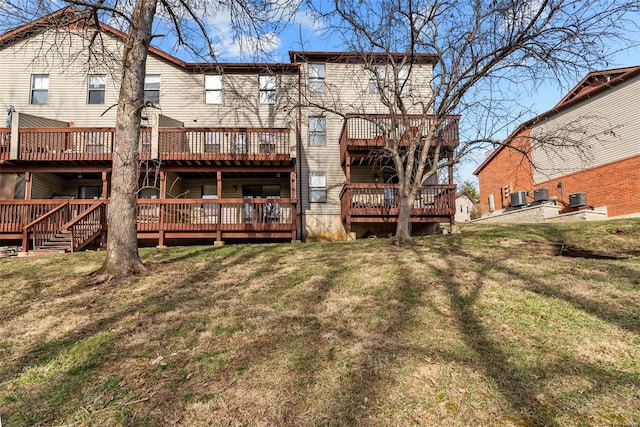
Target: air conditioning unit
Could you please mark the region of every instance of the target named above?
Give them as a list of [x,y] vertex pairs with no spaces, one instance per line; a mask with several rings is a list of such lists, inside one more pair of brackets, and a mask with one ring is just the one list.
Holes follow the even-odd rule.
[[549,199],[549,193],[548,188],[542,188],[534,190],[534,200],[535,202],[539,202],[548,201]]
[[586,193],[583,192],[579,193],[569,194],[569,206],[573,208],[577,208],[579,207],[586,206],[587,202],[586,201]]
[[527,196],[527,192],[525,191],[520,191],[512,193],[511,192],[510,199],[510,205],[513,207],[518,207],[523,206],[527,204],[526,198]]

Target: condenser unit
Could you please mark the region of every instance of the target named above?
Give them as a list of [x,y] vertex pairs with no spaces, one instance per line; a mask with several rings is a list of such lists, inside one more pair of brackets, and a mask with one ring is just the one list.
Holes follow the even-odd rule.
[[527,196],[527,192],[525,191],[520,191],[512,193],[511,192],[510,199],[510,205],[513,207],[518,207],[523,206],[527,204],[526,198]]
[[548,201],[549,199],[549,193],[548,188],[542,188],[534,190],[534,200],[535,202],[539,202]]
[[579,193],[569,194],[569,206],[572,208],[576,208],[584,206],[586,206],[587,202],[586,201],[586,193],[583,192]]

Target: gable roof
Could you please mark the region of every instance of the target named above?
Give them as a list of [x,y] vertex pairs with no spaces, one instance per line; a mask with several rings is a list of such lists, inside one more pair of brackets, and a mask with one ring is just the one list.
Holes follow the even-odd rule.
[[422,53],[415,53],[413,54],[394,52],[389,53],[385,52],[316,52],[294,51],[289,51],[289,58],[292,63],[297,63],[299,59],[303,62],[311,62],[315,61],[322,62],[347,63],[357,63],[370,62],[376,64],[381,64],[388,63],[390,58],[400,62],[405,61],[410,58],[412,64],[435,64],[440,56],[436,54]]
[[[115,28],[100,21],[96,22],[88,15],[77,10],[71,6],[68,6],[0,35],[0,48],[4,47],[47,30],[53,26],[62,27],[74,27],[78,28],[87,27],[97,27],[103,32],[123,41],[127,39],[127,34]],[[203,72],[268,72],[297,73],[299,68],[298,64],[280,63],[228,63],[206,62],[186,62],[158,48],[150,46],[148,50],[150,54],[154,55],[176,66],[190,71]]]
[[476,176],[523,130],[551,117],[569,108],[582,102],[585,102],[591,98],[633,78],[640,75],[640,66],[628,67],[597,71],[590,72],[551,109],[523,123],[515,129],[501,145],[493,151],[490,154],[476,169],[473,173]]

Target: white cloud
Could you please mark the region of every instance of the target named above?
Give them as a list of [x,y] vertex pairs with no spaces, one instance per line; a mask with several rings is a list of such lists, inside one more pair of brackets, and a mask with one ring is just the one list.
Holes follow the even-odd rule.
[[229,11],[225,9],[220,9],[208,19],[207,23],[210,29],[209,35],[212,42],[212,47],[218,60],[230,61],[231,60],[242,60],[248,57],[253,57],[272,53],[280,47],[281,43],[280,37],[275,32],[266,32],[260,35],[255,35],[239,34],[234,28],[234,22]]
[[296,12],[292,20],[293,23],[299,25],[304,32],[308,32],[312,36],[317,36],[322,34],[327,29],[323,22],[321,18],[308,9],[300,10]]

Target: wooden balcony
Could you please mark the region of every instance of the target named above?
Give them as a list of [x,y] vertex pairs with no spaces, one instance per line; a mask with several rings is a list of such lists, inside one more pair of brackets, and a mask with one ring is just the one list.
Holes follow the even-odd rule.
[[[140,133],[140,159],[210,161],[291,161],[289,130],[282,128],[159,128],[156,139],[151,128],[141,128]],[[0,160],[43,161],[65,161],[69,162],[90,161],[99,161],[108,162],[112,160],[115,129],[111,128],[19,128],[18,133],[18,142],[17,157],[11,158],[11,130],[7,128],[0,128]]]
[[[240,199],[150,199],[138,200],[137,211],[137,229],[139,239],[156,239],[161,242],[165,239],[285,239],[294,240],[296,236],[296,199]],[[0,200],[0,240],[23,240],[23,246],[40,247],[61,232],[72,233],[74,248],[81,248],[85,243],[82,239],[94,238],[104,232],[108,232],[106,221],[109,201],[97,200]]]
[[4,128],[0,127],[0,160],[8,160],[10,156],[10,150],[11,128]]
[[[348,116],[344,122],[340,139],[341,153],[341,160],[344,162],[347,151],[359,152],[382,148],[386,145],[384,135],[393,132],[398,140],[407,144],[416,136],[420,134],[426,134],[435,122],[435,116],[409,115],[409,126],[400,126],[393,128],[391,118],[387,115],[378,114],[376,115]],[[440,142],[447,148],[454,149],[459,143],[458,127],[459,116],[450,116],[445,118],[442,127],[442,131],[431,140],[431,145],[435,146]]]
[[[394,184],[377,184],[364,183],[345,185],[341,193],[341,203],[343,220],[353,222],[397,222],[398,208],[398,186]],[[421,188],[415,200],[411,215],[411,222],[448,222],[455,213],[455,198],[456,184],[447,185],[428,185]]]

